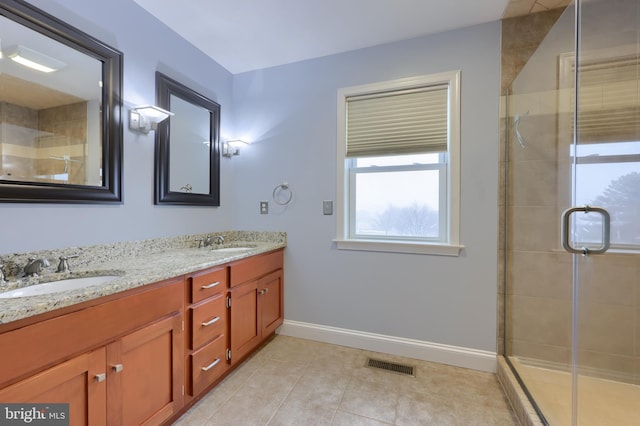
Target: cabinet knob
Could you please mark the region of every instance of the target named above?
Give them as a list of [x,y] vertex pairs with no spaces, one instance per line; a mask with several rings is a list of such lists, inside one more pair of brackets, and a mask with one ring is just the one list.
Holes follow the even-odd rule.
[[123,365],[121,364],[116,364],[112,366],[112,370],[116,373],[123,371]]
[[97,382],[103,382],[106,378],[106,374],[104,373],[99,374],[95,375],[95,378]]
[[268,293],[268,288],[266,288],[262,289],[259,293],[259,295],[263,295],[267,293]]

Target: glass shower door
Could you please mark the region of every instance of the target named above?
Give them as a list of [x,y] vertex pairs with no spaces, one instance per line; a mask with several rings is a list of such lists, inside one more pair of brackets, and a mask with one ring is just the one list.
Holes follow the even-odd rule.
[[571,246],[587,248],[588,254],[573,254],[572,399],[572,423],[582,425],[625,425],[640,424],[640,158],[640,43],[640,2],[636,0],[580,0],[577,7],[577,54],[562,61],[560,70],[577,69],[575,119],[570,125],[574,128],[575,140],[569,151],[571,170],[572,202],[573,206],[595,206],[606,209],[610,217],[610,247],[605,254],[592,254],[603,245],[605,221],[599,212],[573,213],[571,228]]
[[[579,0],[570,4],[545,30],[544,37],[529,55],[511,84],[507,102],[508,133],[505,154],[506,164],[505,217],[505,354],[545,419],[551,425],[640,425],[640,0]],[[567,244],[579,253],[568,253],[561,243],[563,212],[573,207],[583,208],[571,214],[565,228]],[[604,208],[610,217],[609,234],[610,246],[604,254],[594,254],[604,246],[605,216],[592,207]],[[546,18],[542,14],[528,22],[544,23]]]

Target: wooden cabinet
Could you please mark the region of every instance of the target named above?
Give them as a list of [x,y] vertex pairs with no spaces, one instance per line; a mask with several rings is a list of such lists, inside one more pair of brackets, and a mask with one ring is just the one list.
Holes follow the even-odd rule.
[[228,325],[227,300],[228,276],[228,268],[224,266],[203,271],[187,277],[188,327],[189,331],[186,356],[188,391],[190,396],[195,396],[209,387],[227,371]]
[[100,374],[104,374],[106,361],[104,348],[83,354],[48,369],[20,382],[0,390],[0,400],[4,403],[23,403],[27,402],[42,403],[69,403],[69,418],[71,426],[80,425],[90,425],[94,426],[106,425],[106,380],[97,380]]
[[282,324],[284,316],[283,309],[283,251],[277,251],[268,254],[251,258],[232,264],[230,268],[230,337],[231,359],[232,364],[236,364],[272,334]]
[[275,331],[283,322],[284,314],[283,310],[284,306],[283,301],[283,272],[281,268],[258,280],[259,314],[260,327],[262,336],[267,337],[275,332]]
[[169,317],[156,322],[124,337],[106,347],[107,361],[106,371],[107,377],[107,424],[112,425],[143,425],[160,424],[171,416],[181,408],[183,375],[182,314],[175,314]]
[[234,287],[230,291],[230,323],[231,359],[233,363],[239,361],[260,343],[261,335],[260,331],[258,305],[258,293],[257,280],[253,280]]
[[70,425],[146,425],[169,424],[192,405],[272,334],[283,321],[283,249],[131,290],[81,304],[58,315],[37,316],[18,324],[0,325],[0,364],[0,402],[70,403]]
[[183,304],[184,285],[181,279],[149,286],[143,290],[120,298],[0,334],[0,347],[4,348],[2,358],[13,361],[12,368],[2,369],[1,377],[0,402],[69,403],[71,425],[119,425],[160,424],[182,408],[182,390],[184,369]]

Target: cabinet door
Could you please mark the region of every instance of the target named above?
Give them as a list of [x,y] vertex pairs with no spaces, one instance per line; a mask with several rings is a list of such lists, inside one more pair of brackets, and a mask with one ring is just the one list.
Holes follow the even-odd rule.
[[239,361],[242,357],[259,344],[260,340],[260,328],[258,316],[258,294],[257,285],[258,281],[254,280],[232,288],[230,292],[231,302],[230,313],[230,334],[232,363]]
[[258,281],[259,306],[261,330],[262,339],[275,332],[276,328],[280,326],[283,322],[283,274],[281,269],[269,274]]
[[143,425],[160,424],[180,409],[182,405],[182,388],[184,381],[184,340],[182,334],[182,315],[177,313],[172,316],[154,323],[107,346],[107,363],[108,387],[107,391],[108,423],[115,425]]
[[69,403],[69,425],[106,425],[106,383],[105,376],[97,376],[105,373],[105,350],[103,348],[76,357],[46,370],[20,382],[0,390],[0,401],[7,403]]

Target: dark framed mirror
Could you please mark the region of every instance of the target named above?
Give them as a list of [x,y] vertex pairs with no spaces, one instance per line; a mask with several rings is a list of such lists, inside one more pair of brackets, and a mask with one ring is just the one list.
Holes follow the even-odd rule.
[[220,115],[220,105],[162,73],[156,71],[157,104],[162,108],[171,111],[174,115],[159,123],[156,132],[155,167],[155,204],[166,204],[208,206],[220,206],[219,177],[220,173],[219,137]]
[[3,0],[0,4],[0,133],[0,202],[79,203],[93,203],[122,202],[122,148],[123,130],[121,117],[122,103],[122,53],[87,34],[21,0]]

